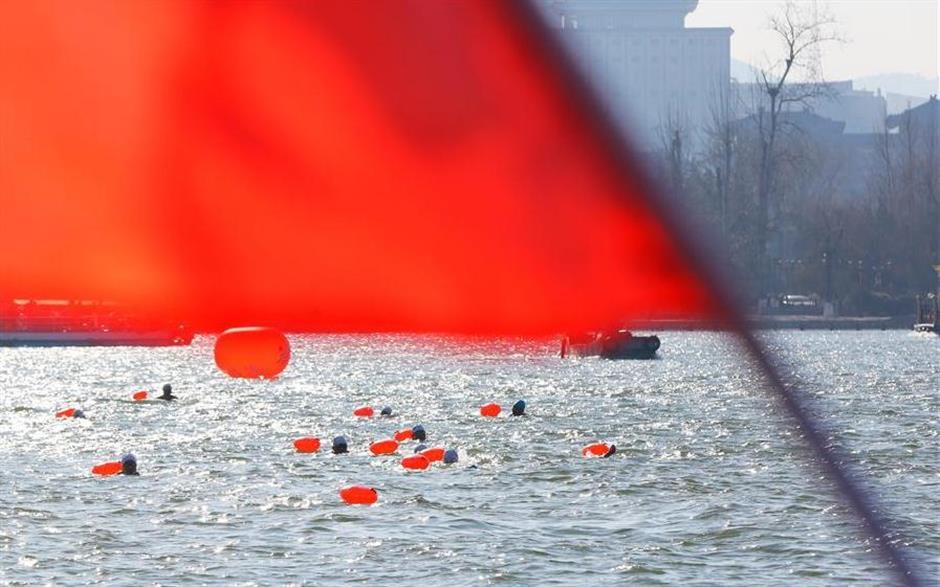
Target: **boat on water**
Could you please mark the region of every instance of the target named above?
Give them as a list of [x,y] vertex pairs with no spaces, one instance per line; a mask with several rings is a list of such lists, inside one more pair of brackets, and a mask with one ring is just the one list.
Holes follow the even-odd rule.
[[625,329],[621,329],[613,331],[606,331],[590,332],[575,336],[569,335],[562,336],[561,347],[561,358],[573,355],[578,357],[597,356],[608,359],[654,359],[660,346],[660,340],[656,335],[638,336]]
[[917,306],[917,315],[913,328],[915,332],[940,334],[940,297],[936,294],[931,293],[923,297],[918,296],[916,300]]
[[194,333],[183,324],[170,324],[160,321],[134,316],[115,303],[89,300],[15,299],[0,303],[0,347],[43,346],[177,346],[190,344]]

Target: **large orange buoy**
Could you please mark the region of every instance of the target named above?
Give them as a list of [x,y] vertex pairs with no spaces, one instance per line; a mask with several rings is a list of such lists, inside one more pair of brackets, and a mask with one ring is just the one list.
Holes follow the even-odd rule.
[[500,405],[493,403],[492,403],[481,406],[480,411],[481,416],[488,417],[495,417],[499,415],[501,411]]
[[297,452],[304,453],[313,453],[319,450],[321,443],[319,438],[311,437],[305,437],[295,440],[293,443]]
[[434,462],[443,460],[445,449],[443,448],[436,447],[434,448],[430,448],[423,451],[419,454],[428,459],[429,462]]
[[135,392],[132,396],[133,400],[138,401],[142,401],[147,399],[149,395],[147,391],[137,391],[139,392]]
[[93,467],[91,472],[96,475],[105,476],[115,475],[121,473],[122,469],[122,461],[114,461],[112,462],[103,463]]
[[355,505],[370,505],[376,503],[378,497],[378,493],[374,488],[362,486],[350,486],[341,489],[339,493],[340,497],[346,504]]
[[609,444],[603,443],[595,443],[585,446],[582,450],[582,455],[586,457],[596,456],[597,457],[602,457],[606,455],[610,450]]
[[395,432],[394,437],[395,440],[400,442],[402,441],[411,439],[413,435],[411,428],[405,428]]
[[361,406],[363,407],[356,408],[353,412],[354,415],[358,417],[372,417],[374,414],[374,409],[370,406]]
[[397,441],[389,439],[385,440],[377,441],[370,445],[369,450],[375,455],[380,455],[391,454],[398,450],[399,445]]
[[215,343],[214,356],[216,365],[229,376],[239,378],[274,378],[282,372],[290,360],[290,346],[286,337],[280,332],[272,328],[256,327],[230,328],[220,334]]
[[75,408],[68,408],[57,413],[56,413],[55,417],[60,418],[69,418],[73,416],[76,410]]
[[420,470],[427,469],[430,463],[427,457],[420,454],[406,457],[401,460],[401,464],[405,469]]

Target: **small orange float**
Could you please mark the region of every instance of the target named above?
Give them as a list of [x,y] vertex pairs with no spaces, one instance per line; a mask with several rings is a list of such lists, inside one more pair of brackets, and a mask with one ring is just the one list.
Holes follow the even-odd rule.
[[412,439],[412,429],[406,428],[395,432],[394,437],[395,440],[400,442],[406,440]]
[[139,392],[135,392],[132,396],[133,400],[138,401],[142,401],[147,399],[149,394],[147,391],[137,391]]
[[370,406],[363,406],[354,410],[353,414],[358,417],[372,417],[374,414],[374,409]]
[[59,412],[55,414],[55,417],[60,418],[69,418],[73,416],[76,410],[75,408],[69,408]]
[[423,451],[419,454],[425,457],[430,462],[434,462],[443,460],[445,449],[443,448],[436,447],[434,448],[430,448]]
[[108,462],[97,465],[92,468],[91,472],[96,475],[105,476],[115,475],[121,473],[122,469],[122,463],[119,461],[114,461],[112,462]]
[[304,453],[312,453],[317,452],[320,448],[321,442],[319,438],[311,437],[303,437],[305,438],[300,438],[294,441],[294,446],[297,452]]
[[582,455],[586,457],[604,457],[610,450],[610,446],[605,443],[596,443],[585,446],[582,450]]
[[285,335],[275,329],[262,327],[229,328],[217,337],[214,349],[215,364],[225,373],[234,378],[259,378],[272,379],[281,373],[287,366],[291,356],[289,343]]
[[374,488],[362,486],[350,486],[341,489],[339,493],[340,497],[346,504],[355,505],[370,505],[376,503],[378,497],[378,493]]
[[495,417],[499,415],[501,411],[500,405],[494,403],[490,403],[480,407],[480,412],[481,416],[488,417]]
[[397,441],[389,439],[377,441],[370,445],[369,450],[375,455],[393,454],[398,449],[399,445]]
[[420,470],[427,469],[430,463],[427,457],[426,457],[421,454],[406,457],[401,460],[401,464],[405,469]]

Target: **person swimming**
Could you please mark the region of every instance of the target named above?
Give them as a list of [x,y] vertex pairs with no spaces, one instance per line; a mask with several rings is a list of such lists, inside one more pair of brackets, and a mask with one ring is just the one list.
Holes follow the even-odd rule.
[[419,441],[426,441],[426,432],[424,428],[420,423],[412,428],[412,439]]
[[121,459],[121,466],[122,464],[121,474],[124,475],[139,476],[139,472],[137,470],[137,461],[135,456],[131,453],[126,453]]
[[604,454],[602,458],[607,458],[613,456],[617,451],[617,449],[615,445],[611,444],[609,449],[606,454]]
[[172,389],[170,384],[165,384],[162,389],[162,395],[157,397],[158,399],[168,401],[172,401],[178,398],[171,393]]
[[348,452],[348,444],[346,438],[343,436],[338,436],[333,439],[332,444],[332,452],[335,454],[343,454]]
[[80,409],[76,409],[72,416],[74,418],[78,418],[85,419],[86,417],[84,412]]
[[385,417],[389,417],[393,416],[393,411],[391,407],[387,406],[382,408],[380,415]]
[[520,399],[512,405],[512,416],[521,416],[525,415],[526,403],[525,401]]

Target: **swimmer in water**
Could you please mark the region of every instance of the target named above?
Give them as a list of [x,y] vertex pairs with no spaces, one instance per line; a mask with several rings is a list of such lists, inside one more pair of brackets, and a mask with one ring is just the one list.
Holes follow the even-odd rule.
[[390,417],[394,414],[391,407],[386,406],[382,409],[380,414],[381,416]]
[[335,454],[343,454],[348,452],[348,444],[346,438],[343,436],[338,436],[333,439],[332,444],[332,452]]
[[121,474],[124,475],[139,476],[139,472],[137,470],[137,464],[136,457],[131,453],[126,453],[121,459],[121,463],[122,467]]
[[616,453],[617,449],[615,445],[611,444],[609,449],[606,454],[604,454],[602,458],[606,458],[610,457]]
[[85,419],[86,417],[82,409],[76,409],[72,416],[74,418],[78,418]]
[[426,441],[426,432],[424,428],[420,423],[412,428],[412,439],[419,441]]
[[525,401],[520,399],[512,405],[512,416],[525,416],[526,403]]
[[158,399],[166,401],[172,401],[178,398],[171,393],[172,389],[170,384],[165,384],[162,389],[163,393],[161,396],[158,396]]

